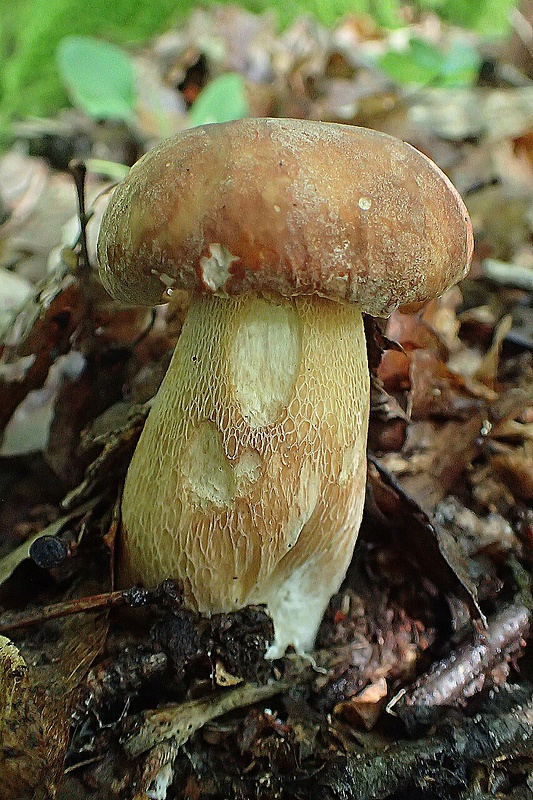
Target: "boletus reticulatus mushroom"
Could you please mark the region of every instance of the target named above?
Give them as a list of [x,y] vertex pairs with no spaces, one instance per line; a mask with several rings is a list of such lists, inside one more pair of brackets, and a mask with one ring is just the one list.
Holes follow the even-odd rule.
[[473,238],[467,211],[459,195],[442,171],[414,147],[382,133],[343,125],[287,119],[247,119],[188,130],[154,148],[137,163],[115,193],[103,219],[98,248],[102,279],[112,296],[134,304],[166,302],[172,290],[183,289],[191,294],[191,305],[167,373],[151,409],[127,474],[122,503],[121,581],[153,586],[170,576],[181,583],[185,606],[203,613],[228,612],[252,604],[265,604],[274,622],[275,638],[266,656],[277,657],[291,644],[299,653],[311,650],[328,599],[338,590],[351,558],[361,519],[365,488],[369,382],[362,312],[384,317],[398,306],[436,296],[464,276],[472,256]]

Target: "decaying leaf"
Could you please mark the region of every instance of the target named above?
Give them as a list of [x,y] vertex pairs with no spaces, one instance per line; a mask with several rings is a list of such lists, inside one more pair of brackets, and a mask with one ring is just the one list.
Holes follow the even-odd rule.
[[[2,797],[6,800],[48,800],[54,797],[61,776],[70,730],[70,711],[74,702],[76,691],[94,659],[101,651],[106,636],[107,624],[103,616],[91,618],[88,614],[83,620],[76,619],[62,620],[42,626],[43,645],[30,639],[17,641],[18,655],[13,645],[3,647],[0,653],[2,673],[11,675],[13,690],[18,696],[11,698],[11,716],[6,723],[0,756],[0,782],[2,786]],[[14,670],[22,676],[14,683],[13,663],[19,664]]]
[[401,538],[401,549],[406,558],[414,562],[420,575],[431,576],[431,580],[444,591],[455,594],[467,603],[474,615],[483,619],[483,615],[478,603],[476,586],[469,572],[465,557],[457,547],[453,539],[444,529],[439,527],[404,489],[394,479],[375,458],[370,457],[369,484],[371,488],[373,499],[379,510],[388,520],[390,532]]
[[9,800],[33,796],[31,792],[42,778],[43,732],[38,705],[33,701],[28,667],[18,648],[3,635],[0,639],[0,777],[3,795]]
[[349,700],[339,704],[335,707],[334,712],[338,715],[342,716],[353,725],[357,727],[363,725],[367,730],[371,730],[375,725],[386,705],[388,690],[386,679],[382,677],[375,682],[369,685],[359,693]]
[[507,449],[494,455],[491,459],[492,466],[496,472],[502,479],[513,495],[527,503],[533,502],[533,442],[528,441],[521,448]]

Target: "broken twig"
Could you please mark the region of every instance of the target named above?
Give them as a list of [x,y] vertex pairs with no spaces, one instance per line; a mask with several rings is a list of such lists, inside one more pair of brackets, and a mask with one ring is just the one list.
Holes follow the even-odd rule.
[[393,700],[389,705],[405,724],[410,731],[420,724],[433,724],[446,708],[452,707],[461,703],[484,686],[493,669],[508,662],[519,653],[525,644],[524,640],[528,635],[530,623],[530,612],[522,603],[516,605],[507,606],[489,620],[487,628],[459,646],[427,673],[421,676],[411,688],[399,695],[396,704]]

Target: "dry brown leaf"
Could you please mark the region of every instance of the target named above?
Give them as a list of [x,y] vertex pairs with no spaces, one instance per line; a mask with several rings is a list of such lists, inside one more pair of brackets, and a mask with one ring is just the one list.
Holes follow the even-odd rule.
[[[420,503],[424,509],[431,511],[435,505],[451,492],[461,476],[480,450],[480,436],[485,419],[484,410],[475,410],[467,420],[449,420],[443,424],[431,423],[413,423],[409,428],[404,451],[404,455],[412,465],[406,477],[402,479],[402,485],[408,493]],[[418,458],[419,468],[415,467]]]
[[340,715],[352,724],[358,727],[364,726],[365,730],[370,730],[374,727],[385,707],[388,693],[387,680],[381,676],[378,680],[364,688],[360,693],[346,701],[337,705],[334,709],[335,714]]
[[[23,673],[16,690],[20,696],[10,706],[16,710],[16,725],[8,725],[9,735],[0,753],[0,783],[2,787],[2,800],[50,800],[54,797],[63,769],[63,762],[68,742],[70,727],[70,713],[76,690],[85,676],[94,658],[101,652],[107,631],[107,624],[103,615],[58,620],[42,627],[43,640],[28,638],[18,643],[19,656],[14,652],[15,648],[8,650],[8,662],[4,661],[4,673],[9,673],[10,664],[18,664]],[[24,663],[27,668],[27,673],[21,668]]]
[[515,497],[527,502],[533,501],[533,441],[527,441],[522,447],[499,453],[491,458],[491,465]]
[[417,420],[425,419],[429,417],[440,417],[444,419],[467,419],[472,412],[482,409],[485,405],[484,401],[473,393],[471,389],[460,376],[450,371],[443,362],[429,350],[417,349],[410,355],[410,381],[411,387],[408,406],[412,419]]
[[499,322],[495,330],[492,343],[476,372],[475,379],[489,386],[494,386],[496,382],[500,359],[500,355],[503,342],[511,329],[513,320],[511,315],[507,314]]
[[[399,343],[407,353],[417,349],[428,349],[443,360],[447,358],[447,347],[438,335],[436,331],[432,329],[423,315],[419,313],[411,314],[396,310],[391,315],[387,323],[386,334],[388,338]],[[429,311],[427,316],[431,319]]]
[[367,505],[370,514],[373,506],[386,521],[388,541],[393,543],[399,555],[415,567],[417,574],[427,576],[440,591],[457,597],[466,602],[474,616],[483,618],[477,600],[477,586],[469,574],[468,561],[449,532],[428,516],[425,505],[405,490],[406,479],[402,479],[401,486],[379,460],[372,457],[369,459],[368,480],[371,491],[371,501]]

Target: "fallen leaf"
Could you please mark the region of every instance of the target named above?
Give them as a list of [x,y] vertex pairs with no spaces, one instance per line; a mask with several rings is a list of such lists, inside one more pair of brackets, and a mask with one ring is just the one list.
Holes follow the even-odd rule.
[[477,587],[470,575],[467,559],[455,542],[451,534],[429,517],[425,510],[417,502],[374,457],[370,456],[369,462],[368,478],[373,500],[379,511],[386,519],[390,536],[395,539],[403,557],[415,565],[418,574],[426,576],[442,591],[456,596],[466,603],[475,617],[483,619],[477,598]]
[[499,453],[491,458],[492,467],[515,497],[526,502],[533,502],[533,441],[528,441],[521,447]]
[[439,417],[443,419],[467,419],[472,413],[485,407],[485,402],[468,387],[462,377],[449,370],[444,363],[430,351],[419,349],[412,353],[410,359],[410,388],[408,410],[413,420],[420,420],[432,417]]
[[370,730],[374,727],[385,708],[388,690],[386,679],[382,677],[375,682],[364,688],[360,693],[346,701],[337,705],[334,709],[334,713],[343,717],[350,723],[359,727],[363,725],[366,730]]
[[[7,746],[1,751],[0,776],[3,800],[53,800],[63,771],[63,763],[69,739],[71,709],[75,701],[76,691],[94,659],[102,650],[107,632],[107,614],[99,614],[58,620],[41,626],[41,636],[36,639],[30,635],[17,642],[21,661],[10,649],[8,665],[15,659],[20,666],[24,663],[28,672],[22,674],[16,724],[11,727]],[[106,582],[105,575],[99,578],[99,585]]]

